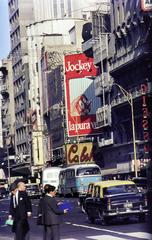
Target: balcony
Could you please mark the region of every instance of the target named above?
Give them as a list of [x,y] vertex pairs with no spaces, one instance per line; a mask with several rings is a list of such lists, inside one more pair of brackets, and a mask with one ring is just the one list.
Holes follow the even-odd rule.
[[113,134],[113,132],[111,132],[110,136],[111,134],[110,138],[102,138],[98,137],[97,139],[99,148],[100,147],[103,147],[111,145],[114,143]]
[[105,93],[110,91],[111,87],[110,86],[110,79],[108,73],[104,72],[106,73],[103,73],[103,74],[96,77],[94,81],[95,95],[97,97],[101,96],[102,94],[103,96],[103,92]]
[[92,57],[93,54],[92,49],[93,45],[92,38],[82,43],[82,51],[87,55],[85,56]]
[[108,55],[107,50],[108,52],[106,45],[107,45],[106,43],[107,39],[107,35],[102,35],[101,33],[101,39],[98,38],[92,39],[93,45],[93,50],[94,64],[98,64],[99,63],[105,59],[106,59]]
[[[118,104],[122,104],[128,102],[128,97],[123,94],[124,93],[119,92],[111,102],[111,107],[114,107],[120,105]],[[136,86],[136,87],[129,90],[129,91],[131,94],[133,99],[135,99],[139,97],[143,96],[143,92],[140,85],[138,86]],[[149,94],[151,91],[151,85],[148,85],[148,88],[146,94]]]
[[106,105],[102,107],[97,109],[96,114],[96,120],[100,127],[112,126],[111,125],[111,107],[108,105]]

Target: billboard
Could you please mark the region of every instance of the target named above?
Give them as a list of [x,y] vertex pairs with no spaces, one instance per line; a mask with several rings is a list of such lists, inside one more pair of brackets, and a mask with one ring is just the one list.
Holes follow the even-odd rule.
[[66,154],[67,164],[70,165],[79,164],[83,164],[94,163],[93,156],[93,146],[92,142],[87,142],[89,143],[70,144],[67,144],[66,147]]
[[94,65],[93,60],[94,59],[86,57],[83,53],[80,54],[66,55],[64,60],[65,64],[64,69],[65,67],[65,95],[66,107],[67,125],[68,137],[72,137],[97,134],[99,131],[96,126],[97,126],[96,119],[96,111],[100,106],[100,100],[95,95],[94,82],[94,78],[97,74],[97,69]]
[[141,9],[144,11],[152,11],[152,0],[141,0]]

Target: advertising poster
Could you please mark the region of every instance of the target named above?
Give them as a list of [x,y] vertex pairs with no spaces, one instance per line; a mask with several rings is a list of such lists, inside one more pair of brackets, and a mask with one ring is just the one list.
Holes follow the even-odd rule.
[[100,99],[95,96],[94,79],[97,74],[97,68],[94,66],[93,59],[87,57],[83,54],[75,54],[71,55],[66,55],[65,58],[65,91],[66,109],[67,123],[68,137],[73,137],[89,135],[97,134],[100,131],[97,129],[96,116],[96,111],[100,106]]
[[87,142],[89,143],[70,144],[67,144],[66,147],[66,154],[67,164],[70,165],[79,164],[83,164],[94,163],[93,158],[93,146],[92,142]]

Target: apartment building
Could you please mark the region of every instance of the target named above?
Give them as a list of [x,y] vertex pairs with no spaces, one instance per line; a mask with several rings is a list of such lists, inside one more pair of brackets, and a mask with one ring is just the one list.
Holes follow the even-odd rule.
[[90,53],[91,49],[95,64],[100,67],[100,73],[94,81],[96,96],[101,99],[101,106],[96,113],[98,123],[101,128],[101,133],[97,140],[101,156],[101,166],[104,162],[103,174],[108,175],[115,175],[124,177],[145,175],[145,167],[151,156],[151,81],[151,44],[150,40],[151,28],[151,16],[152,10],[146,1],[121,1],[110,1],[111,5],[109,14],[110,18],[110,27],[108,32],[109,21],[103,11],[99,9],[98,11],[92,13],[92,28],[93,36],[83,43],[83,49],[86,54]]

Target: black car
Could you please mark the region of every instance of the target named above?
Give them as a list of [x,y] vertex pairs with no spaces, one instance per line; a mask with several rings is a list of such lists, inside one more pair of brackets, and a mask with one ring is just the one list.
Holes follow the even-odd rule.
[[140,222],[145,220],[145,214],[148,212],[147,207],[147,201],[144,195],[138,191],[138,190],[134,182],[130,181],[124,181],[112,180],[110,181],[104,181],[94,184],[92,193],[91,197],[86,198],[84,204],[85,202],[85,210],[88,216],[88,219],[93,223],[94,223],[96,219],[100,219],[103,224],[107,223],[113,219],[116,218],[120,218],[127,219],[131,217],[132,216],[137,216]]
[[1,199],[7,197],[8,196],[8,192],[6,188],[4,187],[0,187],[0,197]]

